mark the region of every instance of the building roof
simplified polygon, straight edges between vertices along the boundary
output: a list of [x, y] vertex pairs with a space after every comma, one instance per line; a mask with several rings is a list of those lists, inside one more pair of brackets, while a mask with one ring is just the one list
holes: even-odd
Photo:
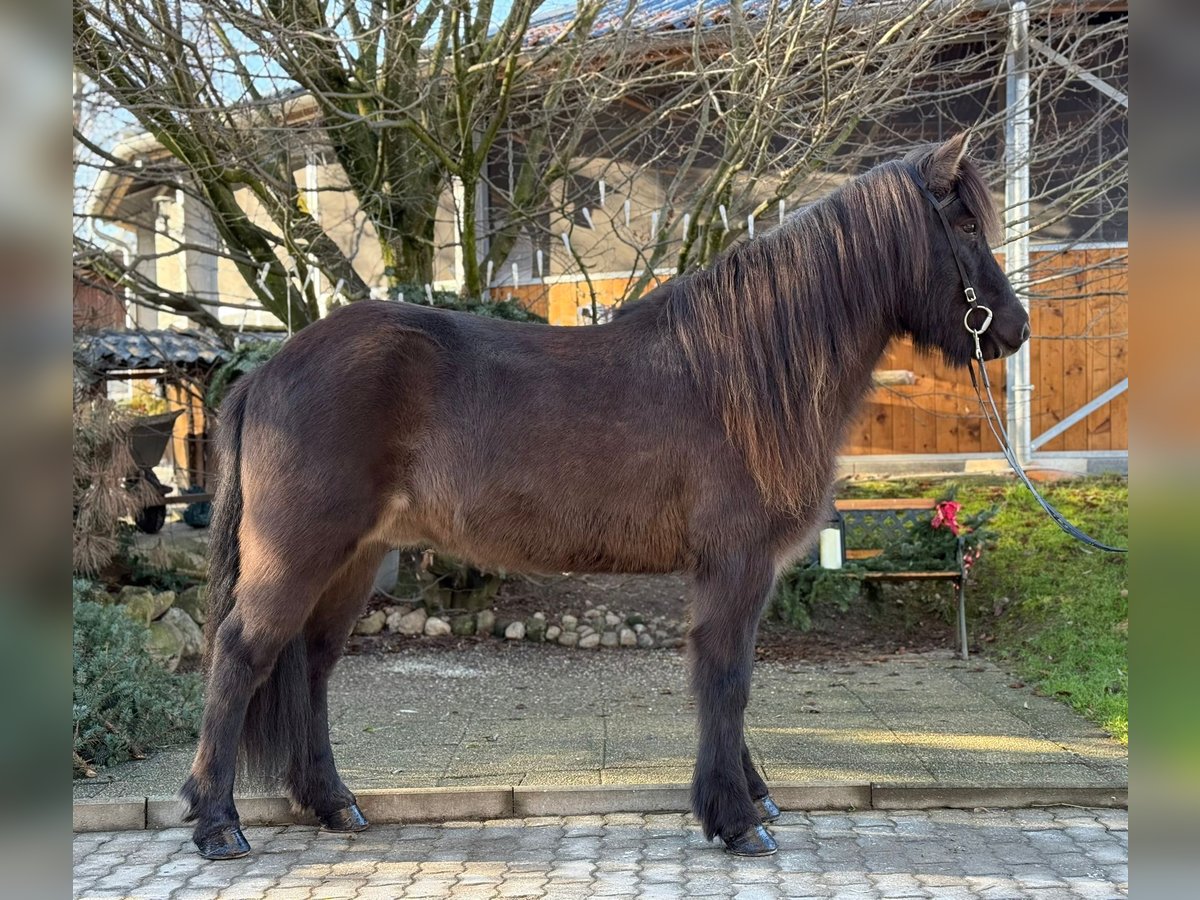
[[[196, 330], [141, 330], [133, 331], [106, 329], [76, 334], [74, 342], [74, 355], [76, 362], [97, 374], [113, 371], [158, 369], [171, 367], [208, 368], [229, 358], [231, 353], [213, 334]], [[278, 339], [283, 335], [272, 333], [248, 333], [238, 336], [242, 340], [260, 341]]]

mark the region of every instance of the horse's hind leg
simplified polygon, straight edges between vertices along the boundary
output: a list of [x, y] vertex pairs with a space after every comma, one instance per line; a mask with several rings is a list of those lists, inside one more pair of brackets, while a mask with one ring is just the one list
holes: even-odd
[[761, 825], [761, 817], [751, 795], [751, 784], [761, 785], [761, 778], [749, 779], [745, 763], [744, 712], [748, 700], [756, 625], [773, 583], [773, 566], [767, 558], [751, 557], [706, 559], [697, 570], [690, 641], [693, 669], [693, 689], [699, 705], [699, 748], [692, 788], [692, 807], [708, 838], [718, 834], [733, 854], [756, 856], [772, 854], [778, 846]]
[[[193, 839], [202, 855], [213, 860], [244, 856], [250, 847], [242, 834], [233, 795], [239, 747], [248, 718], [256, 719], [250, 708], [259, 690], [274, 676], [277, 664], [291, 672], [303, 667], [303, 650], [294, 644], [321, 588], [307, 572], [283, 569], [275, 582], [245, 579], [238, 587], [238, 601], [218, 628], [213, 640], [200, 740], [192, 770], [181, 792], [189, 807], [187, 819], [196, 821]], [[276, 728], [288, 728], [292, 710], [278, 710]]]
[[763, 823], [774, 822], [782, 812], [769, 795], [769, 790], [764, 780], [753, 763], [752, 756], [747, 745], [743, 740], [742, 755], [742, 766], [746, 778], [748, 790]]
[[369, 596], [379, 564], [386, 551], [382, 546], [362, 551], [341, 570], [323, 593], [305, 628], [311, 710], [307, 740], [297, 745], [288, 777], [289, 794], [297, 804], [313, 811], [327, 831], [352, 832], [364, 830], [369, 824], [357, 805], [355, 796], [344, 784], [336, 769], [329, 737], [328, 682], [333, 669], [343, 652], [346, 641]]

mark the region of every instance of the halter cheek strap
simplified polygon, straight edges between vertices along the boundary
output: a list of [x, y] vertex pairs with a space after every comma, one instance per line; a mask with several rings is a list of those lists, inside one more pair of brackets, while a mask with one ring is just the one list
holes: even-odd
[[[1039, 504], [1063, 531], [1080, 541], [1101, 550], [1111, 552], [1127, 552], [1127, 549], [1109, 546], [1091, 537], [1069, 521], [1038, 492], [1021, 466], [1010, 444], [995, 402], [982, 353], [980, 337], [991, 324], [993, 317], [991, 309], [979, 303], [974, 289], [971, 285], [955, 245], [953, 231], [945, 212], [946, 208], [958, 198], [955, 192], [939, 201], [930, 190], [914, 167], [905, 164], [905, 169], [917, 187], [934, 208], [943, 226], [960, 277], [968, 307], [964, 316], [964, 327], [974, 337], [975, 357], [968, 366], [970, 377], [985, 420], [1010, 466], [1029, 490]], [[977, 328], [972, 326], [971, 317], [974, 312], [984, 316], [982, 322]], [[978, 366], [979, 378], [975, 375]]]
[[[905, 165], [906, 170], [912, 180], [934, 209], [942, 223], [960, 279], [968, 306], [963, 319], [965, 329], [972, 334], [975, 346], [975, 358], [982, 363], [983, 358], [980, 337], [989, 327], [993, 319], [993, 313], [990, 308], [978, 302], [975, 290], [971, 284], [954, 242], [953, 231], [945, 212], [946, 208], [958, 199], [957, 192], [952, 192], [940, 200], [932, 193], [916, 169], [910, 165]], [[977, 328], [972, 326], [972, 315], [977, 313], [983, 317]]]

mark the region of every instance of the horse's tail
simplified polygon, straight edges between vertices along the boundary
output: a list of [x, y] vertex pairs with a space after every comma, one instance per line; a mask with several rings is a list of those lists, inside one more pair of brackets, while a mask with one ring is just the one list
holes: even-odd
[[[247, 774], [276, 781], [282, 778], [296, 784], [306, 766], [311, 707], [306, 646], [302, 634], [282, 647], [273, 669], [251, 697], [241, 731], [240, 750]], [[243, 495], [241, 477], [243, 425], [248, 394], [254, 379], [248, 376], [235, 384], [222, 404], [218, 443], [220, 480], [214, 503], [214, 515], [210, 530], [209, 579], [206, 674], [211, 681], [210, 663], [221, 626], [235, 606], [241, 559], [239, 531], [243, 515]]]

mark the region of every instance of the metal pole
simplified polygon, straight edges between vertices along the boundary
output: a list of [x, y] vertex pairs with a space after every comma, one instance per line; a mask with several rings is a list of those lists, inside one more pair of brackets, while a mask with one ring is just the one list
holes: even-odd
[[[1005, 127], [1006, 198], [1007, 216], [1005, 254], [1005, 270], [1023, 306], [1028, 309], [1029, 220], [1030, 95], [1029, 84], [1029, 14], [1026, 1], [1018, 0], [1011, 7], [1009, 40], [1006, 58], [1007, 76]], [[1010, 439], [1021, 465], [1027, 465], [1032, 454], [1031, 435], [1030, 395], [1033, 389], [1031, 382], [1030, 346], [1027, 342], [1006, 361], [1007, 425]]]

